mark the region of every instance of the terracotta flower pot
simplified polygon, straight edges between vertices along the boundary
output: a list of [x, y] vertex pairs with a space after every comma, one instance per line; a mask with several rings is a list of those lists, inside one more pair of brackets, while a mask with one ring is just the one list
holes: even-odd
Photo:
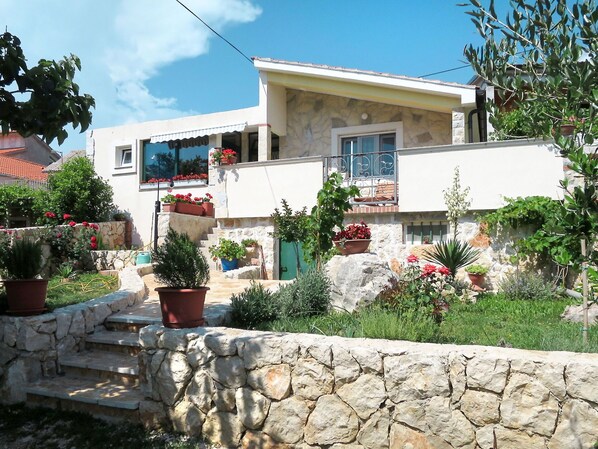
[[561, 125], [560, 126], [560, 134], [563, 136], [571, 136], [574, 134], [575, 128], [576, 128], [574, 124], [563, 124]]
[[180, 202], [176, 202], [176, 212], [178, 213], [192, 215], [196, 216], [200, 216], [204, 215], [204, 208], [200, 205]]
[[210, 202], [206, 202], [202, 203], [202, 205], [203, 208], [205, 213], [205, 216], [210, 217], [214, 217], [214, 204]]
[[159, 287], [154, 289], [159, 295], [163, 326], [170, 328], [191, 328], [205, 325], [203, 315], [206, 294], [209, 289], [208, 287], [202, 287], [195, 289], [179, 289], [164, 287]]
[[334, 245], [338, 248], [342, 255], [349, 255], [362, 253], [366, 252], [368, 248], [371, 241], [370, 239], [357, 239], [355, 240], [334, 241]]
[[15, 315], [27, 316], [40, 314], [45, 311], [45, 303], [48, 284], [48, 280], [44, 279], [28, 279], [24, 280], [7, 280], [3, 281], [7, 293], [8, 313]]
[[468, 276], [472, 284], [473, 285], [481, 289], [483, 288], [484, 281], [485, 279], [485, 275], [476, 274], [468, 273]]
[[224, 159], [225, 158], [221, 159], [221, 165], [231, 165], [236, 164], [237, 160], [237, 157], [235, 156], [233, 157], [228, 158]]
[[176, 203], [164, 203], [162, 207], [162, 211], [165, 212], [175, 212], [176, 210]]

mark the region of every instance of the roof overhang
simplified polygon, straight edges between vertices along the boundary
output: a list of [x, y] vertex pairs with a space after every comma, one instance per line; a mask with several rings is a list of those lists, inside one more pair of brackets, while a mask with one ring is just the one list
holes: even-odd
[[333, 95], [343, 96], [370, 101], [374, 101], [442, 112], [450, 112], [455, 108], [471, 106], [475, 105], [475, 96], [476, 86], [445, 82], [358, 70], [298, 63], [293, 63], [264, 59], [254, 58], [254, 65], [262, 72], [267, 73], [267, 83], [279, 85], [298, 90], [304, 90]]

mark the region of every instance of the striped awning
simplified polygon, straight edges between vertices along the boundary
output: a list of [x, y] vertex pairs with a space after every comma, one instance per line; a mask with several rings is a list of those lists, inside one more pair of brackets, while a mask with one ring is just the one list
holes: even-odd
[[243, 131], [247, 127], [247, 122], [236, 124], [197, 129], [193, 130], [176, 132], [171, 133], [159, 134], [152, 136], [150, 142], [153, 143], [173, 142], [180, 141], [182, 147], [188, 146], [190, 145], [184, 145], [190, 143], [194, 146], [198, 144], [201, 145], [207, 144], [206, 139], [201, 139], [208, 136], [218, 134]]

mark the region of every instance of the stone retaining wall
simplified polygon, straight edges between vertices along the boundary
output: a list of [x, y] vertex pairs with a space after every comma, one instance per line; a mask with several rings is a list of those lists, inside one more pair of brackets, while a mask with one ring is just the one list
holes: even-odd
[[83, 349], [86, 336], [102, 326], [105, 319], [112, 314], [142, 301], [145, 295], [145, 285], [140, 276], [151, 272], [151, 265], [128, 268], [119, 273], [120, 287], [118, 291], [90, 301], [57, 309], [53, 312], [31, 317], [20, 317], [0, 316], [0, 403], [13, 403], [26, 400], [24, 388], [28, 382], [34, 381], [43, 376], [51, 376], [56, 374], [58, 357], [69, 352], [76, 352]]
[[216, 222], [213, 218], [170, 212], [163, 212], [159, 214], [158, 223], [158, 244], [161, 245], [163, 243], [169, 228], [171, 228], [180, 233], [181, 232], [187, 233], [190, 238], [193, 242], [198, 243], [208, 234], [212, 232], [212, 228], [216, 226]]
[[168, 424], [178, 431], [207, 438], [228, 447], [261, 448], [316, 447], [345, 448], [492, 449], [496, 437], [497, 449], [589, 449], [598, 438], [598, 354], [551, 353], [486, 347], [422, 344], [397, 341], [350, 339], [299, 334], [278, 334], [220, 328], [181, 330], [168, 330], [159, 326], [150, 326], [141, 330], [142, 351], [139, 357], [141, 384], [147, 399], [141, 404], [140, 415], [147, 425]]

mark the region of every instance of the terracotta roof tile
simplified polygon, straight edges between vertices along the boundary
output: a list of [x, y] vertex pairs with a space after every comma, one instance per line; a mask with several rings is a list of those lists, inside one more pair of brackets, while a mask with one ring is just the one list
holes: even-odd
[[48, 175], [42, 172], [44, 165], [18, 159], [11, 157], [5, 156], [5, 153], [0, 153], [0, 175], [4, 175], [22, 179], [25, 179], [35, 181], [47, 181]]

